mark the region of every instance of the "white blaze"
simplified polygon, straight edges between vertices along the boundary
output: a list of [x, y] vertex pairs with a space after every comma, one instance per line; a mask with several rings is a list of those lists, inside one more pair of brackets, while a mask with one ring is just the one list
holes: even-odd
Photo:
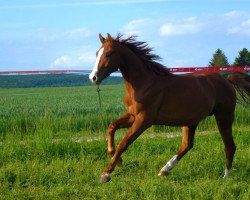
[[101, 57], [104, 51], [104, 47], [103, 47], [99, 50], [96, 60], [95, 65], [92, 71], [89, 76], [89, 78], [93, 83], [93, 77], [96, 76], [96, 75], [98, 71], [98, 67], [100, 60]]

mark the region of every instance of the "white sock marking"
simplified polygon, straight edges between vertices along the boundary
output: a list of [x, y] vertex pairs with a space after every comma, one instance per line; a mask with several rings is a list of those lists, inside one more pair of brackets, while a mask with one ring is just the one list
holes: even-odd
[[229, 171], [226, 167], [223, 178], [224, 179], [228, 178], [228, 177], [230, 173], [230, 169]]
[[108, 177], [110, 177], [110, 174], [106, 172], [103, 174], [103, 176]]
[[104, 51], [104, 47], [103, 47], [99, 50], [96, 60], [95, 65], [92, 71], [89, 76], [89, 79], [93, 82], [94, 82], [93, 79], [94, 75], [95, 77], [98, 71], [98, 67], [100, 60], [101, 57]]
[[177, 156], [176, 154], [175, 156], [173, 156], [161, 170], [162, 171], [168, 172], [178, 163]]

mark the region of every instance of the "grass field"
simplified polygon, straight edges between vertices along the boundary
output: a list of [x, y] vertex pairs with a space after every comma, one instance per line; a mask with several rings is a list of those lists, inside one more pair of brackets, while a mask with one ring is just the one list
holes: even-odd
[[[177, 151], [181, 142], [180, 128], [153, 126], [144, 133], [144, 137], [140, 137], [123, 155], [124, 167], [115, 169], [110, 183], [103, 185], [98, 184], [99, 177], [109, 160], [107, 153], [107, 143], [103, 136], [107, 134], [101, 126], [99, 112], [96, 87], [74, 87], [56, 88], [17, 89], [0, 89], [0, 199], [146, 199], [250, 199], [250, 118], [250, 107], [237, 106], [236, 118], [234, 128], [234, 135], [237, 148], [231, 177], [227, 181], [222, 181], [222, 177], [225, 166], [224, 148], [213, 117], [209, 117], [199, 125], [194, 147], [167, 177], [158, 177], [157, 174], [160, 169]], [[124, 85], [102, 86], [101, 91], [104, 113], [105, 127], [107, 127], [110, 121], [115, 119], [124, 113], [123, 102]], [[117, 132], [117, 143], [125, 133], [125, 129]], [[177, 137], [170, 138], [166, 137], [170, 134]]]

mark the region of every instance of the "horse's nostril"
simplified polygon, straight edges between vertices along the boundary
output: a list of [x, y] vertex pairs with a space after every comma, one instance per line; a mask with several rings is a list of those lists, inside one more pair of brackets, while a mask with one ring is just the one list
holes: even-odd
[[95, 76], [93, 76], [93, 81], [96, 81], [97, 77]]

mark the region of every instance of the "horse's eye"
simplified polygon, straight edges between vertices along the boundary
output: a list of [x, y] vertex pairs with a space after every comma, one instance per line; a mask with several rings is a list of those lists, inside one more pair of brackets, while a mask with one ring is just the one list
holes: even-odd
[[106, 54], [106, 58], [112, 57], [111, 56], [111, 54], [113, 53], [109, 52], [107, 53]]

